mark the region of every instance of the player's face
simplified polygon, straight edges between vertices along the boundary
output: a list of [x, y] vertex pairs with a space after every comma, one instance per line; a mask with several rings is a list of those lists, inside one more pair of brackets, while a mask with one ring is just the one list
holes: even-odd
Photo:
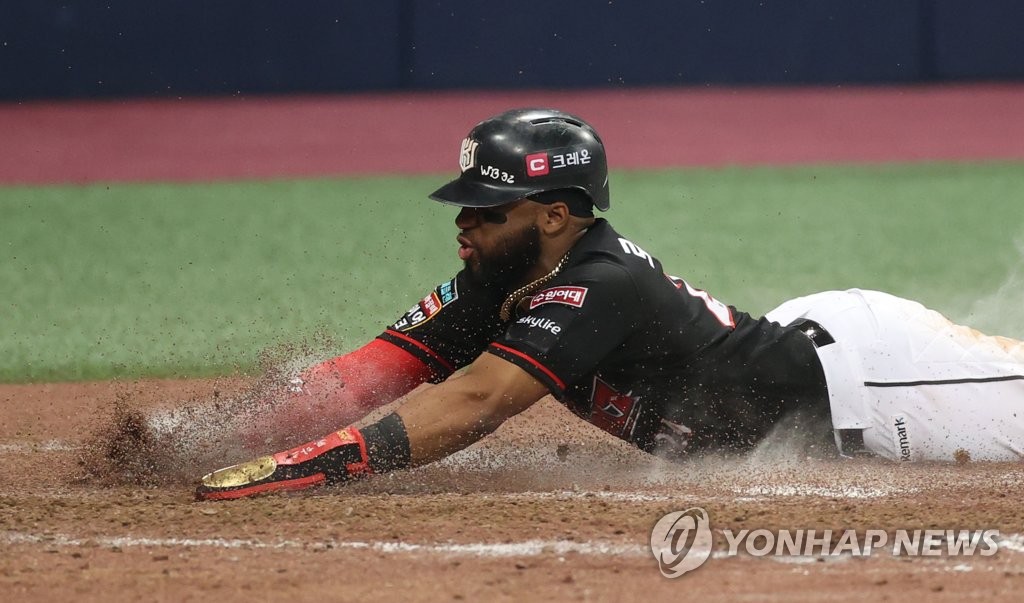
[[479, 282], [506, 287], [516, 286], [537, 263], [540, 253], [540, 234], [535, 222], [535, 209], [525, 200], [521, 200], [494, 208], [463, 208], [455, 220], [461, 232], [457, 238], [460, 245], [458, 253], [472, 277]]

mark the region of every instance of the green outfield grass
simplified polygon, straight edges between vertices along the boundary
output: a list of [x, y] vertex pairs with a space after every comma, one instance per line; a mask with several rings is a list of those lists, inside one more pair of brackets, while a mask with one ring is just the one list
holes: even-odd
[[[378, 333], [438, 282], [458, 270], [452, 209], [424, 200], [445, 176], [198, 184], [126, 184], [0, 188], [0, 382], [16, 382], [148, 376], [197, 376], [252, 371], [261, 349], [327, 334], [337, 351], [350, 349]], [[662, 260], [669, 271], [743, 309], [760, 314], [789, 297], [819, 290], [860, 286], [915, 298], [960, 320], [1019, 336], [1024, 335], [1024, 163], [1001, 163], [683, 170], [614, 173], [612, 180], [613, 209], [607, 215], [622, 233]]]

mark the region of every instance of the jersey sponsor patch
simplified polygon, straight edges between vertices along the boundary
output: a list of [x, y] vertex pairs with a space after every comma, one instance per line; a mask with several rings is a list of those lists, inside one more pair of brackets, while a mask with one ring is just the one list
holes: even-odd
[[526, 169], [527, 177], [535, 177], [549, 174], [550, 171], [548, 154], [544, 152], [525, 155]]
[[404, 316], [392, 325], [392, 329], [402, 332], [410, 330], [423, 324], [439, 313], [444, 307], [458, 299], [458, 291], [455, 279], [440, 285], [416, 305], [409, 309]]
[[441, 309], [441, 301], [437, 291], [431, 293], [420, 302], [420, 306], [428, 318], [431, 317]]
[[454, 279], [445, 283], [444, 283], [437, 288], [437, 292], [439, 295], [442, 306], [446, 305], [458, 299], [458, 294], [456, 280]]
[[552, 303], [562, 304], [578, 308], [583, 306], [588, 290], [586, 287], [573, 286], [559, 286], [544, 290], [534, 295], [529, 304], [529, 310], [532, 310], [542, 305]]
[[542, 311], [543, 315], [531, 314], [520, 317], [510, 325], [506, 333], [507, 341], [521, 343], [540, 355], [546, 354], [560, 342], [579, 314], [572, 309], [562, 306], [551, 306]]
[[524, 316], [516, 321], [517, 324], [523, 324], [533, 328], [545, 329], [555, 335], [561, 334], [562, 326], [556, 322], [546, 318], [535, 316]]

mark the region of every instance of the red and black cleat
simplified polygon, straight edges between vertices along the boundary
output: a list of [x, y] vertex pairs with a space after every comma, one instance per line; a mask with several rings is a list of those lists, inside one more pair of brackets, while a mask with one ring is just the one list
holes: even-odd
[[275, 492], [298, 490], [347, 481], [358, 475], [370, 473], [365, 442], [361, 434], [356, 428], [349, 427], [320, 439], [289, 450], [218, 470], [204, 476], [195, 492], [196, 500], [228, 500]]

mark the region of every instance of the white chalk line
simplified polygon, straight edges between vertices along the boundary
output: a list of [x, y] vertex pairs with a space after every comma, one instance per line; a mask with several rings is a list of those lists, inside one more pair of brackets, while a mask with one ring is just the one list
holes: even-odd
[[714, 502], [721, 499], [721, 497], [708, 496], [700, 497], [693, 495], [666, 495], [632, 492], [610, 491], [566, 490], [551, 492], [526, 492], [487, 494], [481, 495], [487, 497], [492, 496], [503, 499], [512, 500], [551, 500], [566, 501], [591, 498], [621, 502], [643, 503], [660, 502]]
[[1000, 550], [1008, 550], [1015, 553], [1024, 554], [1024, 534], [1011, 534], [1002, 537], [998, 542]]
[[[391, 555], [416, 554], [486, 558], [515, 558], [553, 555], [562, 560], [569, 554], [609, 557], [654, 558], [651, 549], [646, 546], [597, 541], [546, 540], [533, 539], [517, 542], [491, 543], [414, 543], [387, 541], [343, 541], [334, 539], [309, 541], [281, 540], [267, 542], [257, 539], [197, 538], [155, 538], [124, 536], [99, 536], [83, 538], [60, 534], [36, 534], [14, 531], [0, 532], [0, 545], [38, 544], [50, 548], [83, 547], [118, 548], [204, 548], [234, 550], [301, 550], [322, 552], [332, 550], [359, 550]], [[728, 551], [716, 550], [710, 554], [711, 559], [735, 558], [752, 560], [763, 559], [783, 564], [810, 565], [850, 561], [853, 555], [821, 556], [775, 556], [759, 557], [729, 555]], [[999, 552], [1024, 553], [1024, 535], [1014, 534], [997, 540]], [[957, 558], [957, 564], [946, 567], [950, 571], [963, 572], [972, 571], [975, 567]], [[921, 558], [931, 563], [944, 561], [939, 557]]]
[[19, 532], [0, 532], [0, 542], [8, 544], [42, 544], [55, 547], [75, 547], [96, 546], [108, 548], [149, 547], [179, 547], [237, 549], [297, 549], [318, 551], [331, 550], [366, 550], [387, 554], [432, 554], [483, 557], [532, 557], [544, 554], [565, 555], [571, 553], [602, 556], [635, 556], [649, 555], [649, 548], [606, 542], [582, 542], [563, 540], [531, 540], [507, 543], [412, 543], [388, 541], [341, 541], [332, 539], [306, 542], [293, 540], [264, 541], [257, 539], [191, 538], [152, 538], [125, 536], [100, 536], [89, 538], [78, 538], [62, 534], [42, 535]]
[[[731, 496], [725, 495], [659, 494], [619, 491], [565, 490], [567, 491], [539, 492], [532, 491], [514, 492], [481, 492], [477, 494], [480, 498], [516, 501], [548, 501], [565, 502], [582, 501], [593, 499], [622, 503], [644, 504], [663, 503], [673, 503], [681, 505], [698, 505], [713, 503], [725, 503], [770, 502], [774, 497], [764, 496]], [[87, 493], [58, 491], [11, 491], [0, 489], [0, 496], [19, 497], [29, 496], [34, 498], [53, 499], [81, 499], [89, 497]], [[413, 500], [425, 496], [418, 494], [387, 494], [391, 498], [405, 497]], [[451, 496], [460, 498], [464, 495], [452, 493]], [[438, 496], [437, 492], [431, 492], [429, 496]], [[177, 489], [185, 489], [184, 485]]]
[[768, 484], [759, 486], [733, 490], [738, 494], [749, 497], [761, 498], [794, 497], [851, 498], [861, 499], [882, 498], [900, 494], [909, 494], [919, 492], [918, 488], [898, 487], [866, 488], [858, 486], [832, 487], [824, 487], [805, 484]]
[[59, 440], [49, 440], [41, 442], [24, 442], [0, 443], [0, 455], [11, 454], [29, 454], [41, 452], [63, 452], [81, 450], [83, 446]]

